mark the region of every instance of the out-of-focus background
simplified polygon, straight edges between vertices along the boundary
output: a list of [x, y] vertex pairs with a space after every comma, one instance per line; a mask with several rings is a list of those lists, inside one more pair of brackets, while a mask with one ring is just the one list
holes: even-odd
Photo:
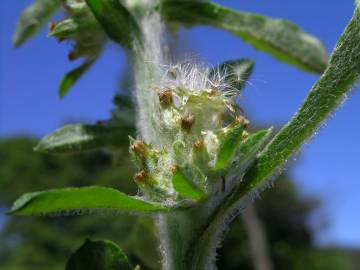
[[[101, 58], [84, 78], [80, 80], [63, 100], [58, 99], [58, 84], [63, 74], [78, 63], [68, 63], [66, 56], [71, 45], [57, 43], [55, 39], [47, 38], [46, 28], [26, 45], [16, 50], [12, 48], [11, 41], [18, 15], [32, 0], [21, 1], [3, 0], [0, 12], [0, 269], [17, 270], [63, 269], [67, 257], [88, 237], [96, 239], [112, 239], [125, 249], [133, 262], [141, 263], [144, 269], [158, 269], [159, 265], [153, 228], [150, 220], [124, 216], [37, 217], [12, 217], [4, 215], [12, 203], [21, 193], [49, 188], [97, 184], [114, 187], [130, 193], [137, 192], [131, 181], [134, 169], [128, 159], [126, 147], [115, 163], [107, 153], [97, 152], [73, 156], [51, 156], [31, 152], [32, 148], [39, 138], [53, 131], [64, 123], [80, 122], [89, 123], [109, 118], [113, 95], [123, 87], [129, 70], [123, 51], [110, 43]], [[264, 231], [271, 262], [275, 269], [311, 269], [341, 270], [360, 269], [359, 259], [360, 251], [360, 173], [359, 169], [360, 137], [360, 89], [356, 89], [345, 103], [296, 157], [296, 162], [289, 161], [289, 171], [256, 202], [253, 214], [235, 221], [219, 252], [218, 269], [253, 269], [254, 253], [250, 246], [251, 230], [254, 221]], [[254, 59], [256, 63], [255, 70], [239, 102], [248, 117], [257, 126], [274, 126], [279, 129], [295, 112], [318, 76], [302, 72], [253, 49], [243, 42], [227, 33], [207, 27], [198, 27], [181, 31], [176, 42], [178, 57], [192, 58], [215, 65], [227, 60], [243, 57]], [[290, 19], [307, 31], [320, 38], [330, 53], [353, 12], [353, 0], [332, 1], [318, 0], [293, 1], [283, 0], [259, 1], [242, 1], [218, 0], [221, 4], [243, 10], [261, 13], [270, 16]]]

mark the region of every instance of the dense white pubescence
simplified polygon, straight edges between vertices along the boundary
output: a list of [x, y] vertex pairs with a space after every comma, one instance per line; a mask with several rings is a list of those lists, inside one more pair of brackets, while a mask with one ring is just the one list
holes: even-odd
[[190, 93], [197, 94], [201, 91], [206, 89], [211, 90], [216, 90], [221, 91], [225, 95], [231, 95], [232, 92], [236, 90], [227, 82], [225, 80], [227, 74], [223, 71], [213, 71], [212, 67], [205, 66], [207, 65], [197, 63], [192, 60], [188, 60], [181, 63], [165, 65], [165, 68], [161, 83], [165, 87], [179, 87], [186, 88]]
[[159, 105], [157, 93], [154, 89], [160, 82], [163, 72], [161, 66], [163, 62], [161, 39], [163, 30], [163, 27], [160, 21], [160, 15], [156, 13], [143, 18], [141, 22], [141, 27], [143, 30], [143, 35], [144, 39], [142, 44], [135, 44], [135, 89], [135, 95], [137, 106], [137, 111], [138, 117], [137, 126], [138, 130], [145, 141], [153, 143], [158, 142], [156, 131], [158, 124]]
[[[138, 124], [139, 135], [147, 142], [152, 144], [156, 148], [167, 148], [171, 147], [171, 141], [179, 140], [183, 140], [176, 129], [180, 127], [178, 124], [185, 113], [199, 113], [195, 121], [198, 125], [203, 122], [197, 133], [209, 129], [218, 128], [221, 121], [217, 124], [216, 120], [220, 113], [226, 110], [233, 101], [233, 97], [238, 93], [236, 89], [226, 82], [226, 71], [215, 71], [205, 65], [187, 61], [173, 64], [168, 59], [165, 48], [162, 43], [164, 28], [158, 13], [151, 13], [141, 19], [141, 29], [143, 30], [144, 40], [142, 44], [135, 44], [136, 89], [135, 94], [137, 104]], [[173, 102], [176, 109], [171, 109], [163, 110], [160, 105], [158, 93], [166, 89], [171, 89], [173, 96]], [[205, 95], [210, 97], [207, 101]], [[164, 140], [168, 135], [168, 141]]]
[[150, 13], [138, 20], [143, 33], [142, 43], [134, 43], [135, 82], [136, 86], [134, 95], [136, 99], [138, 139], [149, 149], [143, 153], [137, 153], [129, 146], [135, 157], [134, 160], [140, 169], [137, 182], [146, 197], [160, 201], [168, 198], [170, 203], [176, 203], [179, 197], [173, 186], [172, 179], [174, 173], [179, 167], [186, 168], [185, 177], [206, 192], [210, 191], [207, 176], [209, 171], [215, 164], [220, 146], [220, 142], [229, 129], [223, 127], [235, 118], [236, 112], [235, 97], [240, 93], [228, 80], [229, 74], [225, 68], [215, 69], [203, 64], [192, 61], [185, 61], [178, 63], [171, 62], [162, 43], [164, 30], [159, 13]]

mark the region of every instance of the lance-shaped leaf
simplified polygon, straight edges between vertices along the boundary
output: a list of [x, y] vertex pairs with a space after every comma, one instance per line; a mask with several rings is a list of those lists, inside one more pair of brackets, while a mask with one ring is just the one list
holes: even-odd
[[59, 94], [60, 98], [62, 98], [68, 93], [71, 88], [81, 77], [88, 69], [92, 66], [96, 59], [92, 59], [94, 60], [87, 60], [82, 64], [69, 72], [64, 76], [60, 83], [59, 90]]
[[98, 23], [93, 16], [83, 16], [85, 17], [80, 19], [74, 18], [69, 18], [61, 21], [54, 24], [50, 30], [49, 35], [55, 37], [60, 40], [74, 38], [78, 36], [84, 35], [85, 31], [87, 35], [92, 31], [92, 35], [96, 35], [100, 27]]
[[174, 188], [182, 197], [190, 199], [197, 201], [205, 197], [205, 193], [190, 180], [189, 180], [183, 172], [181, 167], [178, 167], [172, 178], [172, 181]]
[[85, 8], [81, 8], [81, 12], [73, 12], [72, 17], [53, 24], [51, 26], [49, 35], [56, 37], [59, 41], [64, 40], [70, 40], [74, 41], [73, 50], [69, 55], [69, 59], [74, 60], [84, 56], [85, 61], [79, 66], [67, 73], [62, 80], [60, 84], [59, 93], [60, 97], [63, 98], [74, 84], [79, 80], [84, 73], [90, 69], [101, 53], [107, 38], [105, 33], [94, 16], [90, 11], [86, 5]]
[[66, 39], [74, 37], [79, 33], [80, 29], [80, 25], [72, 18], [68, 18], [57, 23], [52, 26], [49, 33], [49, 36], [53, 36], [59, 39]]
[[130, 270], [132, 269], [128, 261], [128, 258], [120, 248], [120, 247], [113, 242], [108, 240], [96, 241], [86, 240], [84, 244], [70, 257], [66, 265], [65, 270], [111, 270], [113, 269]]
[[109, 37], [116, 42], [127, 48], [131, 48], [134, 39], [138, 39], [139, 42], [141, 33], [140, 29], [134, 17], [125, 6], [121, 4], [121, 1], [117, 0], [85, 0], [93, 13]]
[[92, 186], [90, 187], [55, 189], [46, 191], [29, 193], [22, 195], [13, 205], [10, 211], [10, 214], [25, 215], [66, 214], [81, 213], [81, 211], [102, 210], [106, 210], [126, 212], [148, 212], [165, 211], [168, 209], [158, 204], [147, 202], [137, 197], [133, 197], [111, 188]]
[[16, 31], [13, 38], [13, 43], [15, 47], [19, 47], [25, 42], [36, 34], [45, 23], [51, 18], [53, 14], [57, 11], [61, 4], [61, 0], [36, 0], [33, 4], [26, 8], [26, 9], [21, 15], [17, 24]]
[[244, 128], [244, 124], [241, 122], [232, 127], [229, 128], [222, 138], [220, 138], [220, 142], [217, 159], [214, 168], [214, 170], [220, 170], [226, 168], [229, 164], [229, 163], [232, 159], [236, 151], [237, 147], [241, 141]]
[[355, 12], [351, 20], [338, 42], [331, 57], [328, 68], [316, 84], [315, 84], [301, 107], [288, 124], [286, 124], [259, 155], [254, 166], [248, 171], [239, 189], [237, 198], [240, 198], [254, 187], [259, 187], [276, 172], [283, 167], [284, 163], [295, 153], [297, 152], [303, 143], [310, 139], [323, 122], [331, 113], [346, 98], [346, 94], [350, 91], [360, 76], [360, 6], [358, 3]]
[[76, 124], [64, 126], [53, 133], [43, 138], [35, 148], [35, 151], [59, 154], [75, 153], [83, 151], [96, 149], [106, 147], [124, 146], [127, 142], [127, 136], [131, 129], [130, 127], [111, 127], [103, 125], [89, 125]]
[[246, 59], [240, 59], [238, 60], [233, 60], [227, 61], [223, 63], [211, 71], [211, 76], [225, 76], [224, 80], [239, 91], [242, 89], [249, 78], [253, 70], [254, 62], [250, 60]]
[[322, 73], [326, 67], [328, 58], [324, 46], [314, 37], [306, 33], [294, 24], [286, 20], [278, 19], [274, 19], [256, 14], [237, 11], [229, 8], [226, 8], [216, 4], [207, 2], [195, 2], [186, 0], [182, 1], [178, 1], [164, 0], [161, 5], [161, 11], [165, 19], [169, 21], [181, 22], [190, 26], [201, 24], [221, 28], [234, 34], [255, 47], [268, 53], [280, 60], [294, 65], [307, 71]]

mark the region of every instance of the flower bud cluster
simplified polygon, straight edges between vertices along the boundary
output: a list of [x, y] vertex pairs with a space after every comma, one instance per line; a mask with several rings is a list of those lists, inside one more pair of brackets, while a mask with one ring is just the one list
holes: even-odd
[[209, 174], [225, 169], [229, 166], [237, 146], [248, 133], [244, 130], [249, 123], [244, 117], [239, 115], [234, 95], [228, 92], [234, 90], [222, 80], [223, 75], [211, 73], [208, 69], [194, 68], [188, 65], [179, 65], [167, 69], [160, 85], [151, 90], [156, 91], [157, 97], [156, 113], [158, 141], [154, 144], [140, 140], [131, 139], [130, 151], [140, 171], [133, 178], [145, 195], [150, 199], [162, 201], [165, 196], [169, 201], [176, 203], [185, 198], [173, 186], [173, 176], [179, 168], [189, 183], [208, 195], [212, 192], [211, 182], [208, 178]]

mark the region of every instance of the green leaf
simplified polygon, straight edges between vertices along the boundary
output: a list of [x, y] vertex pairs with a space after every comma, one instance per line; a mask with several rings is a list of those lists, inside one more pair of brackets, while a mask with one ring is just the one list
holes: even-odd
[[51, 18], [53, 14], [57, 11], [61, 4], [61, 0], [36, 0], [33, 4], [26, 8], [25, 10], [21, 15], [19, 19], [17, 24], [16, 31], [13, 38], [13, 43], [16, 48], [20, 46], [36, 34], [45, 23]]
[[154, 204], [149, 202], [143, 201], [141, 198], [129, 196], [115, 189], [95, 186], [90, 187], [55, 189], [46, 191], [29, 193], [22, 195], [13, 205], [10, 214], [23, 215], [66, 214], [78, 213], [82, 211], [97, 210], [109, 210], [129, 212], [148, 212], [165, 211], [168, 209], [158, 204]]
[[237, 147], [238, 146], [242, 139], [242, 132], [243, 134], [244, 127], [243, 123], [239, 123], [234, 127], [230, 128], [225, 134], [223, 138], [220, 139], [220, 144], [218, 152], [217, 160], [214, 167], [214, 170], [220, 170], [226, 168], [233, 157], [236, 151]]
[[127, 142], [127, 134], [133, 129], [125, 126], [121, 127], [113, 127], [102, 125], [90, 125], [74, 124], [62, 127], [53, 133], [43, 138], [34, 149], [35, 151], [59, 154], [75, 153], [83, 151], [96, 149], [106, 147], [124, 146]]
[[240, 162], [245, 162], [249, 160], [249, 159], [253, 159], [256, 155], [261, 149], [270, 136], [273, 130], [273, 128], [268, 128], [270, 129], [264, 129], [252, 134], [241, 143], [239, 147], [239, 158]]
[[313, 87], [299, 110], [290, 121], [279, 132], [259, 155], [254, 166], [252, 166], [246, 175], [239, 190], [239, 198], [253, 187], [259, 186], [272, 176], [276, 172], [280, 170], [284, 164], [292, 155], [298, 151], [302, 144], [309, 140], [335, 108], [337, 108], [346, 97], [346, 95], [352, 88], [360, 76], [360, 8], [358, 4], [354, 15], [339, 40], [332, 54], [328, 67], [325, 72], [319, 80]]
[[198, 200], [203, 199], [205, 195], [204, 192], [191, 181], [187, 178], [183, 172], [181, 167], [178, 167], [176, 172], [175, 173], [172, 178], [172, 182], [175, 189], [182, 197], [198, 201]]
[[140, 42], [140, 36], [141, 34], [140, 29], [135, 19], [131, 13], [123, 6], [119, 0], [85, 0], [93, 13], [101, 25], [110, 38], [116, 42], [127, 48], [131, 48], [133, 41], [137, 38]]
[[62, 98], [68, 93], [70, 89], [80, 78], [92, 65], [95, 61], [95, 59], [91, 59], [93, 60], [87, 60], [82, 64], [65, 75], [60, 84], [59, 91], [59, 96]]
[[69, 18], [64, 20], [63, 20], [55, 24], [55, 26], [50, 30], [49, 35], [49, 36], [53, 36], [59, 39], [67, 39], [73, 37], [78, 33], [79, 33], [79, 24], [73, 18]]
[[76, 36], [81, 36], [82, 32], [87, 32], [84, 34], [89, 34], [91, 31], [94, 36], [94, 29], [99, 28], [98, 23], [95, 19], [91, 20], [91, 19], [86, 17], [86, 19], [82, 19], [82, 20], [79, 19], [69, 18], [56, 23], [49, 33], [49, 36], [53, 36], [61, 40], [64, 39], [76, 38]]
[[70, 257], [66, 265], [66, 270], [130, 270], [132, 269], [128, 261], [127, 257], [119, 247], [113, 242], [108, 240], [96, 241], [86, 240], [84, 244]]
[[209, 2], [178, 1], [164, 0], [160, 6], [164, 18], [169, 21], [180, 22], [190, 26], [201, 24], [221, 28], [241, 38], [252, 45], [257, 49], [264, 51], [284, 62], [294, 65], [307, 71], [321, 73], [326, 69], [328, 59], [326, 50], [319, 40], [312, 36], [306, 33], [294, 24], [286, 20], [272, 18], [251, 13], [242, 12], [231, 9]]
[[216, 76], [216, 74], [219, 74], [225, 76], [225, 81], [235, 88], [239, 91], [243, 88], [246, 82], [249, 78], [253, 70], [254, 64], [255, 63], [251, 60], [245, 59], [238, 59], [240, 60], [235, 60], [227, 61], [223, 63], [216, 68], [211, 72], [211, 75]]

